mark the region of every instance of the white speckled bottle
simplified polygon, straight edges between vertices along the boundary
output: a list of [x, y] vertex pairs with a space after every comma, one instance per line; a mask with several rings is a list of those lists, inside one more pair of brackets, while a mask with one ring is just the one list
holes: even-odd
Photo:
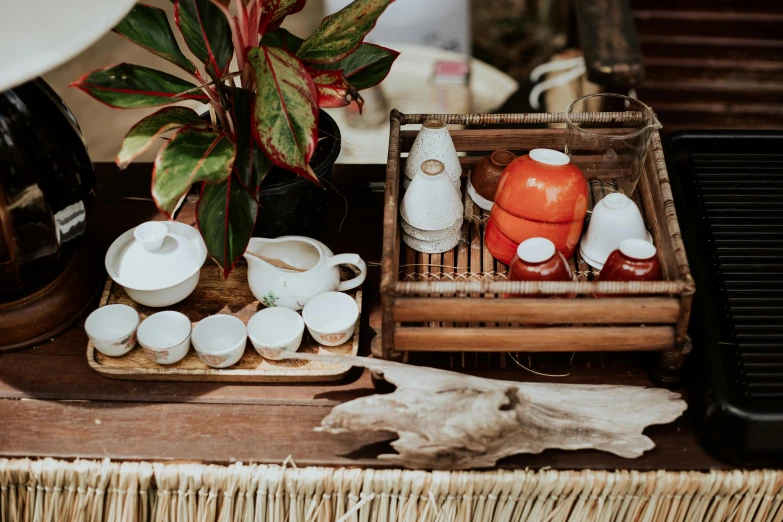
[[406, 162], [403, 183], [403, 187], [407, 189], [417, 173], [422, 162], [431, 159], [437, 160], [443, 163], [448, 176], [457, 190], [461, 192], [461, 179], [462, 170], [456, 150], [446, 125], [442, 120], [431, 119], [424, 122], [411, 148]]
[[463, 218], [463, 204], [460, 196], [455, 189], [441, 161], [428, 159], [421, 163], [419, 172], [411, 183], [401, 203], [400, 212], [403, 223], [407, 225], [402, 235], [403, 241], [417, 251], [429, 253], [444, 252], [454, 247], [461, 240], [461, 225]]

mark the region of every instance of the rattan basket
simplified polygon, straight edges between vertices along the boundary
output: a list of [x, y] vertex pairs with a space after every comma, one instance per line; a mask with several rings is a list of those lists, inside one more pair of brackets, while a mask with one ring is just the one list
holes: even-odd
[[[564, 128], [508, 129], [511, 125], [564, 123], [564, 114], [495, 114], [491, 115], [403, 114], [392, 110], [385, 193], [384, 234], [382, 261], [382, 340], [374, 351], [377, 356], [391, 359], [407, 351], [496, 352], [613, 351], [658, 351], [662, 369], [677, 370], [681, 365], [687, 341], [686, 331], [694, 288], [674, 207], [659, 134], [654, 132], [642, 176], [634, 196], [656, 244], [664, 278], [658, 282], [595, 282], [596, 273], [576, 255], [570, 262], [579, 279], [573, 282], [530, 282], [506, 281], [506, 266], [492, 258], [482, 242], [487, 215], [465, 196], [465, 219], [461, 243], [450, 252], [432, 255], [417, 253], [401, 242], [398, 209], [401, 197], [402, 154], [409, 150], [417, 131], [403, 131], [400, 127], [438, 118], [449, 124], [477, 127], [450, 131], [457, 151], [470, 154], [461, 158], [464, 179], [483, 156], [499, 148], [522, 154], [536, 147], [563, 149]], [[581, 116], [589, 122], [610, 122], [627, 117], [627, 113], [586, 113]], [[556, 294], [551, 299], [536, 298], [534, 294]], [[520, 294], [524, 297], [502, 298], [502, 294]], [[592, 298], [592, 294], [612, 294], [602, 299]]]

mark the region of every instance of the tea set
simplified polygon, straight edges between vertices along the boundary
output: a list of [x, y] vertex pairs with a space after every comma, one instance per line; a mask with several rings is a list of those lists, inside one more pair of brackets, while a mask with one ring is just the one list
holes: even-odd
[[[169, 310], [154, 313], [142, 321], [134, 308], [121, 304], [106, 305], [95, 310], [86, 320], [85, 329], [96, 350], [107, 356], [117, 357], [127, 354], [138, 343], [149, 360], [160, 365], [170, 365], [182, 360], [192, 348], [203, 363], [214, 368], [225, 368], [236, 364], [244, 353], [248, 339], [262, 357], [273, 360], [283, 358], [283, 352], [295, 352], [301, 344], [306, 326], [314, 340], [324, 346], [338, 346], [348, 341], [354, 333], [359, 315], [358, 306], [353, 298], [343, 292], [360, 286], [366, 278], [367, 264], [356, 254], [335, 254], [323, 242], [303, 236], [285, 236], [276, 239], [252, 238], [244, 255], [248, 263], [247, 278], [251, 292], [264, 307], [254, 314], [247, 324], [233, 315], [219, 314], [206, 317], [193, 326], [190, 318], [180, 312]], [[141, 305], [157, 308], [170, 306], [187, 298], [197, 287], [201, 268], [207, 257], [206, 247], [198, 230], [186, 224], [170, 221], [144, 223], [120, 235], [107, 251], [105, 262], [110, 277], [125, 289], [129, 297]], [[341, 282], [339, 268], [341, 264], [354, 265], [360, 274], [349, 280]]]
[[[661, 279], [661, 271], [656, 250], [638, 207], [628, 196], [620, 192], [609, 193], [594, 205], [584, 235], [583, 230], [588, 213], [589, 191], [584, 174], [566, 153], [550, 149], [539, 148], [517, 158], [512, 151], [498, 150], [481, 159], [466, 181], [466, 193], [477, 206], [491, 212], [484, 231], [484, 243], [494, 258], [509, 266], [508, 280], [551, 281], [575, 280], [567, 261], [578, 248], [582, 259], [600, 272], [598, 281], [644, 281]], [[415, 250], [429, 254], [445, 252], [455, 247], [462, 238], [463, 207], [459, 176], [459, 160], [444, 121], [427, 119], [417, 135], [405, 164], [404, 193], [400, 207], [402, 241]]]

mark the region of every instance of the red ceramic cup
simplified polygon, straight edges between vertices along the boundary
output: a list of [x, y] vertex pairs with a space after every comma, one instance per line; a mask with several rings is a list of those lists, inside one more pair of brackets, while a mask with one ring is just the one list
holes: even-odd
[[[545, 281], [549, 282], [560, 281], [573, 281], [573, 276], [564, 255], [557, 251], [553, 242], [548, 239], [540, 237], [534, 237], [520, 243], [516, 250], [515, 255], [509, 267], [509, 281]], [[549, 297], [549, 295], [538, 294], [539, 297]]]
[[[622, 241], [617, 249], [610, 253], [604, 266], [597, 278], [598, 281], [654, 281], [661, 280], [662, 276], [660, 263], [657, 257], [657, 250], [653, 244], [641, 239], [632, 238]], [[596, 297], [604, 297], [609, 295], [596, 295]]]

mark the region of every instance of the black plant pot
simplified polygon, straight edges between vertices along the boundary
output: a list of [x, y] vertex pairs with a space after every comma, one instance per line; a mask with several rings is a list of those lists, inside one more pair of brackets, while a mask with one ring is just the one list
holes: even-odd
[[262, 183], [259, 198], [260, 207], [253, 236], [272, 238], [287, 235], [301, 235], [314, 238], [322, 238], [327, 197], [327, 190], [331, 188], [332, 167], [341, 150], [341, 144], [339, 128], [333, 118], [323, 111], [319, 111], [319, 141], [310, 164], [323, 186], [321, 187], [302, 177], [280, 168], [273, 168]]

